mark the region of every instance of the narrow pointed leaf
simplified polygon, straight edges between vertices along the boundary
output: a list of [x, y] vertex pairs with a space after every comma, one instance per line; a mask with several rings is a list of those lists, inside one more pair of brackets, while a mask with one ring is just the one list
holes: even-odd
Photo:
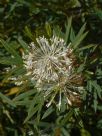
[[71, 25], [72, 21], [72, 17], [70, 17], [68, 21], [68, 25], [66, 27], [65, 40], [66, 44], [68, 44], [68, 42], [70, 34]]
[[54, 110], [52, 106], [46, 110], [42, 118], [43, 119], [50, 115]]
[[3, 101], [8, 103], [10, 105], [14, 107], [16, 106], [12, 100], [11, 100], [6, 96], [1, 93], [0, 92], [0, 97]]

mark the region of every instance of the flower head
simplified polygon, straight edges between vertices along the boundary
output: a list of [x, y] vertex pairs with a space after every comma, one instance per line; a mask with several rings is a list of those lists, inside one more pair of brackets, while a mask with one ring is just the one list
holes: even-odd
[[67, 58], [66, 55], [67, 51], [72, 49], [68, 49], [65, 45], [65, 43], [63, 39], [56, 37], [53, 36], [51, 39], [47, 40], [46, 38], [42, 37], [36, 38], [38, 45], [33, 44], [35, 43], [31, 43], [30, 46], [31, 52], [30, 52], [26, 55], [23, 56], [24, 61], [26, 69], [27, 69], [28, 73], [32, 75], [32, 79], [33, 79], [40, 83], [41, 82], [54, 82], [59, 79], [59, 76], [61, 76], [65, 74], [67, 74], [67, 76], [70, 76], [72, 70], [71, 66], [72, 62], [71, 59]]
[[[36, 46], [36, 44], [32, 42], [30, 45], [30, 52], [27, 53], [29, 54], [23, 54], [24, 65], [27, 71], [27, 75], [31, 75], [31, 79], [32, 81], [36, 81], [36, 87], [39, 89], [46, 90], [45, 92], [45, 96], [46, 96], [51, 93], [49, 92], [55, 88], [59, 88], [60, 96], [59, 100], [60, 98], [59, 106], [61, 102], [61, 94], [62, 92], [66, 94], [67, 90], [69, 93], [67, 94], [74, 94], [70, 91], [76, 90], [77, 86], [73, 82], [73, 78], [76, 79], [76, 77], [79, 81], [79, 75], [74, 74], [73, 57], [72, 58], [73, 50], [68, 46], [67, 48], [63, 39], [55, 36], [51, 37], [53, 38], [47, 39], [44, 37], [40, 37], [36, 38], [37, 44]], [[68, 103], [72, 103], [69, 101], [68, 99]]]

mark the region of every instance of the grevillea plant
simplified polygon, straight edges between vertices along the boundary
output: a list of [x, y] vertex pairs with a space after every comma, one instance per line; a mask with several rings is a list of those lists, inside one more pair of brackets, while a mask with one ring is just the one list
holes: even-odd
[[[82, 95], [84, 91], [83, 80], [84, 79], [82, 73], [77, 73], [77, 70], [80, 65], [75, 54], [76, 50], [77, 52], [77, 47], [81, 42], [86, 35], [88, 33], [83, 33], [85, 28], [85, 24], [80, 30], [79, 33], [75, 36], [72, 32], [71, 22], [71, 18], [70, 17], [67, 28], [65, 36], [60, 30], [60, 34], [58, 34], [55, 30], [52, 35], [50, 32], [51, 32], [50, 27], [47, 26], [48, 30], [47, 29], [48, 34], [48, 38], [45, 38], [45, 36], [38, 36], [33, 43], [32, 41], [29, 46], [22, 51], [22, 55], [21, 57], [23, 66], [25, 69], [25, 74], [21, 75], [16, 75], [18, 76], [13, 75], [7, 79], [14, 82], [16, 86], [21, 86], [27, 83], [28, 79], [36, 89], [38, 93], [41, 92], [44, 98], [44, 100], [47, 104], [46, 105], [48, 108], [54, 102], [60, 111], [62, 103], [63, 99], [67, 107], [79, 104], [80, 106], [81, 100], [81, 95]], [[12, 69], [16, 69], [19, 65], [12, 65]], [[12, 59], [16, 59], [14, 55], [11, 55]], [[6, 71], [9, 72], [11, 68], [7, 68]], [[25, 79], [23, 78], [26, 77]]]
[[[38, 36], [36, 36], [34, 40], [27, 44], [21, 39], [19, 37], [18, 41], [20, 44], [18, 48], [20, 52], [19, 55], [14, 48], [10, 47], [9, 44], [2, 40], [1, 41], [2, 44], [9, 53], [9, 58], [1, 57], [0, 63], [8, 65], [9, 63], [9, 67], [4, 68], [4, 71], [7, 75], [7, 77], [3, 79], [3, 84], [5, 81], [15, 85], [14, 91], [6, 94], [10, 96], [14, 95], [11, 101], [8, 97], [6, 97], [2, 94], [0, 94], [3, 99], [12, 106], [24, 106], [28, 115], [24, 118], [26, 119], [22, 121], [25, 124], [32, 120], [36, 121], [36, 126], [33, 127], [37, 128], [40, 124], [40, 121], [45, 119], [52, 113], [60, 115], [56, 120], [54, 126], [59, 125], [62, 127], [66, 125], [68, 121], [72, 122], [71, 126], [75, 120], [73, 116], [77, 117], [79, 113], [79, 109], [82, 105], [84, 96], [87, 90], [84, 83], [85, 79], [84, 76], [86, 72], [84, 68], [86, 61], [87, 57], [83, 56], [83, 50], [88, 48], [89, 49], [95, 47], [92, 45], [88, 45], [84, 47], [80, 44], [88, 33], [83, 31], [85, 31], [85, 25], [82, 26], [78, 34], [75, 34], [71, 24], [72, 24], [72, 19], [70, 18], [66, 27], [66, 33], [63, 33], [58, 27], [54, 28], [52, 33], [50, 26], [46, 26], [47, 34]], [[83, 127], [83, 122], [80, 118], [79, 123], [81, 122], [81, 127]], [[44, 130], [40, 129], [37, 133]], [[30, 131], [36, 135], [34, 131]], [[59, 119], [60, 124], [57, 123]], [[46, 109], [44, 112], [44, 108]], [[53, 130], [53, 126], [51, 129]], [[45, 130], [45, 125], [44, 128]]]

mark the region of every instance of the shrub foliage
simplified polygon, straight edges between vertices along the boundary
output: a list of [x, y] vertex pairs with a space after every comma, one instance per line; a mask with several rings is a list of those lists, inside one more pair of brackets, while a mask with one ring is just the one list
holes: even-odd
[[[101, 38], [102, 32], [101, 28], [102, 26], [102, 0], [48, 0], [50, 1], [44, 0], [21, 0], [23, 1], [17, 0], [1, 0], [0, 3], [0, 73], [0, 136], [68, 136], [72, 136], [76, 135], [81, 136], [101, 136], [102, 130], [102, 56]], [[29, 74], [26, 67], [28, 66], [32, 69], [30, 61], [34, 63], [31, 59], [32, 57], [25, 59], [29, 62], [26, 62], [27, 66], [25, 67], [23, 55], [28, 53], [28, 58], [31, 52], [35, 53], [33, 57], [37, 56], [38, 58], [32, 58], [35, 62], [33, 69], [36, 65], [39, 71], [38, 63], [36, 64], [36, 60], [42, 63], [43, 56], [41, 56], [39, 61], [39, 56], [40, 51], [45, 51], [45, 55], [53, 56], [51, 64], [54, 63], [54, 67], [51, 65], [54, 71], [55, 72], [50, 71], [50, 76], [54, 75], [51, 73], [58, 73], [58, 75], [59, 82], [54, 81], [49, 83], [42, 80], [43, 85], [39, 89], [37, 85], [38, 79], [31, 80], [35, 74], [32, 72]], [[57, 53], [58, 63], [53, 53], [54, 51], [59, 52], [60, 48], [63, 53], [60, 43], [56, 39], [56, 42], [52, 42], [51, 39], [53, 36], [63, 40], [65, 44], [66, 49], [70, 48], [72, 52], [68, 52], [67, 55], [71, 60], [71, 68], [74, 67], [74, 77], [72, 72], [70, 75], [70, 77], [66, 78], [68, 76], [65, 73], [65, 66], [65, 59]], [[36, 52], [32, 51], [31, 44], [32, 42], [36, 47]], [[44, 40], [44, 36], [47, 40], [44, 41], [44, 42], [36, 40], [40, 37]], [[46, 62], [39, 66], [44, 68], [45, 63], [47, 68]], [[59, 69], [54, 68], [58, 66], [62, 71], [58, 72]], [[52, 45], [56, 47], [52, 52]], [[47, 42], [51, 44], [49, 47]], [[60, 45], [58, 49], [57, 43]], [[69, 90], [65, 91], [65, 87]], [[71, 79], [69, 85], [69, 78]], [[49, 72], [49, 69], [46, 70]]]

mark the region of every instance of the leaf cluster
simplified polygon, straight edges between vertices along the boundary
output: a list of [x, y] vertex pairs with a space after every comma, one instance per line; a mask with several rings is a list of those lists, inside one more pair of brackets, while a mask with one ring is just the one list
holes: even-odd
[[[101, 136], [102, 130], [102, 56], [101, 38], [102, 32], [101, 28], [102, 26], [102, 0], [48, 0], [36, 0], [38, 1], [28, 0], [30, 1], [25, 0], [19, 1], [21, 0], [12, 1], [14, 0], [1, 0], [0, 3], [0, 64], [0, 136], [12, 136], [10, 135], [18, 136], [45, 136], [71, 136], [75, 135], [88, 136]], [[79, 65], [76, 69], [76, 73], [81, 73], [83, 76], [83, 85], [85, 89], [82, 94], [82, 104], [78, 103], [71, 107], [66, 104], [64, 98], [62, 99], [62, 103], [60, 111], [58, 110], [56, 101], [58, 101], [58, 96], [52, 95], [51, 93], [50, 97], [45, 100], [43, 92], [38, 92], [34, 84], [30, 82], [30, 77], [25, 75], [26, 71], [23, 65], [22, 57], [22, 53], [29, 49], [29, 44], [31, 41], [36, 42], [36, 37], [44, 35], [48, 38], [54, 35], [64, 38], [66, 45], [70, 43], [70, 46], [74, 49], [74, 53], [77, 59]], [[15, 81], [7, 79], [14, 77], [18, 77], [19, 75], [23, 77], [17, 81], [23, 80], [24, 84], [20, 86], [16, 86]], [[48, 107], [46, 106], [49, 100], [51, 99], [52, 105]], [[8, 66], [10, 70], [9, 73], [7, 72]], [[17, 66], [12, 68], [15, 64]], [[82, 28], [79, 30], [80, 26]], [[53, 98], [55, 97], [55, 101]]]

